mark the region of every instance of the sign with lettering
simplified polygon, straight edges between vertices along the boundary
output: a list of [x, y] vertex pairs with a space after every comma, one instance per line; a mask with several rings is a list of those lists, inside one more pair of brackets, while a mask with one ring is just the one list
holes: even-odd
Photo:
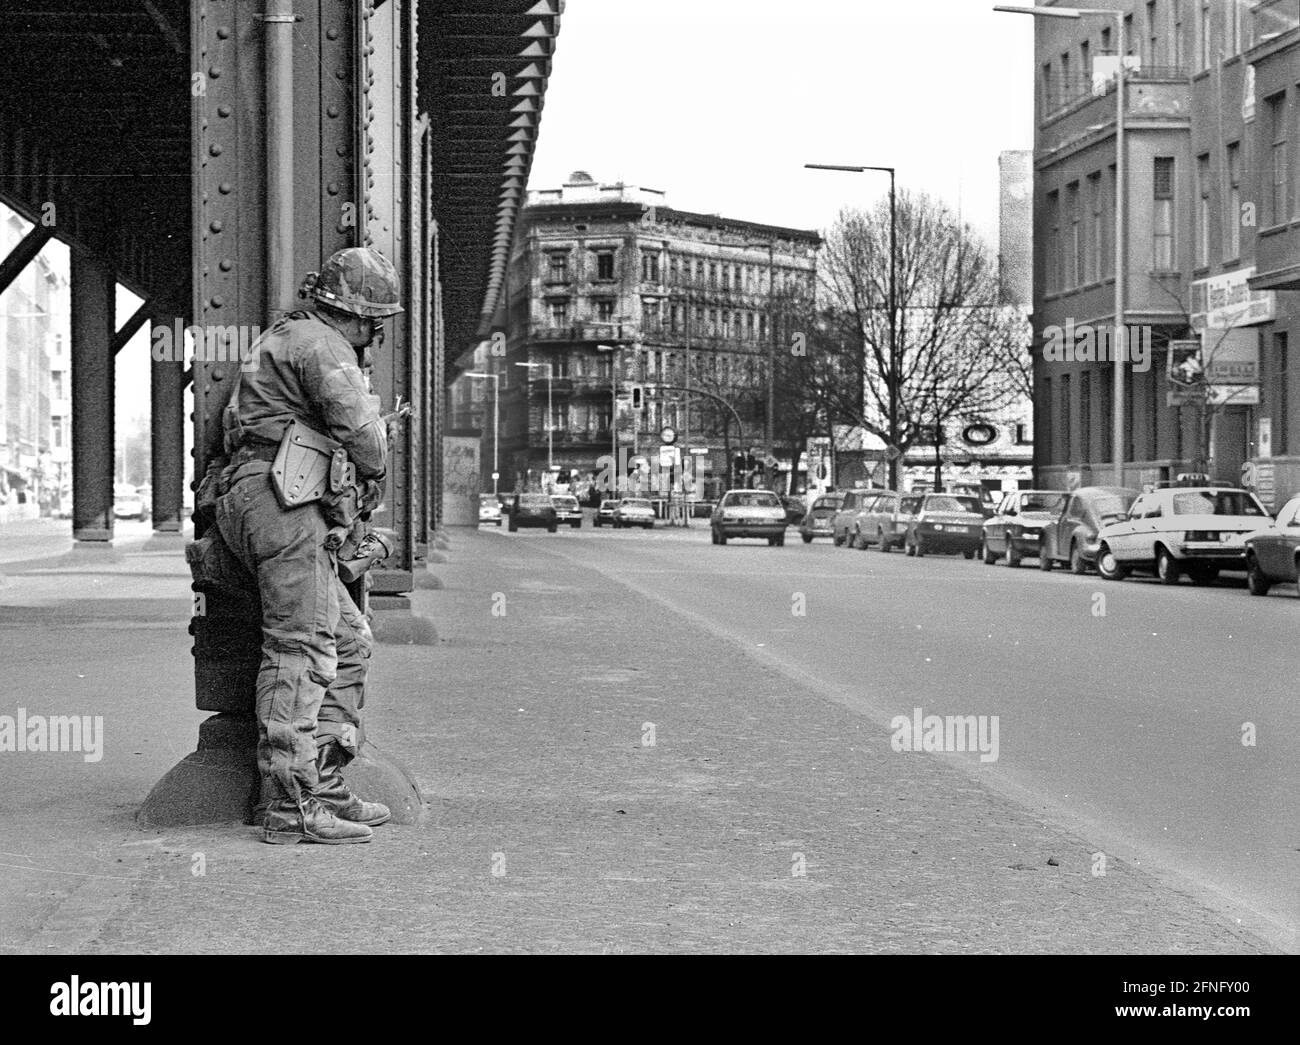
[[1276, 293], [1271, 291], [1256, 291], [1249, 288], [1248, 281], [1255, 274], [1256, 268], [1252, 266], [1193, 282], [1191, 286], [1193, 309], [1193, 325], [1198, 329], [1226, 330], [1234, 327], [1252, 325], [1271, 321], [1276, 318]]

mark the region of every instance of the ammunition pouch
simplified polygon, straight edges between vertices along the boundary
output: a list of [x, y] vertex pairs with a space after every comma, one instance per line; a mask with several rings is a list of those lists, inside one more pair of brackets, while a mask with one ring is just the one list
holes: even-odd
[[272, 466], [272, 484], [283, 508], [294, 508], [320, 500], [332, 487], [331, 481], [336, 451], [342, 452], [345, 461], [347, 456], [338, 442], [312, 429], [295, 418], [286, 427]]

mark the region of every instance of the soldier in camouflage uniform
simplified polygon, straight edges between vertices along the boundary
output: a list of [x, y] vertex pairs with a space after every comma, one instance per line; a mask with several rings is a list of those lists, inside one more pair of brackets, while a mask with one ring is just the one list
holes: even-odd
[[[262, 606], [263, 648], [256, 689], [264, 840], [275, 843], [370, 841], [372, 827], [388, 820], [391, 812], [382, 804], [362, 801], [350, 792], [340, 771], [355, 756], [372, 633], [338, 576], [333, 552], [325, 546], [330, 527], [378, 505], [387, 464], [387, 429], [359, 366], [370, 344], [382, 341], [384, 318], [401, 312], [398, 275], [391, 264], [372, 248], [350, 248], [337, 253], [305, 281], [299, 295], [313, 299], [311, 307], [285, 314], [255, 342], [252, 365], [242, 374], [225, 416], [226, 451], [230, 456], [216, 507], [217, 528], [231, 551], [256, 580]], [[355, 469], [355, 486], [343, 497], [287, 507], [273, 484], [272, 465], [285, 430], [294, 421], [341, 444]]]

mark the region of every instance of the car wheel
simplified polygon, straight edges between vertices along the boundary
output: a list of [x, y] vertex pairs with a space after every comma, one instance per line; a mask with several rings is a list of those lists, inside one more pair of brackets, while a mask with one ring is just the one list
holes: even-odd
[[989, 565], [995, 564], [997, 560], [997, 555], [991, 551], [986, 540], [981, 540], [980, 549], [981, 559], [984, 564]]
[[581, 520], [575, 520], [571, 522], [571, 528], [581, 528]]
[[1018, 568], [1021, 563], [1021, 555], [1014, 546], [1010, 533], [1005, 535], [1006, 549], [1006, 565], [1011, 568]]
[[725, 532], [719, 531], [718, 538], [718, 543], [721, 545], [726, 545], [728, 540], [727, 536]]
[[1167, 585], [1176, 585], [1180, 582], [1183, 572], [1181, 566], [1164, 547], [1160, 546], [1157, 551], [1156, 564], [1156, 574], [1161, 583]]
[[913, 543], [915, 557], [924, 557], [926, 553], [925, 543], [921, 535], [918, 534], [915, 538]]
[[1069, 560], [1071, 572], [1076, 575], [1083, 575], [1087, 573], [1087, 564], [1083, 557], [1077, 541], [1072, 541]]
[[802, 534], [802, 539], [805, 544], [810, 544], [813, 539], [812, 535], [808, 534]]
[[968, 549], [963, 552], [963, 555], [966, 560], [973, 560], [975, 553], [975, 549]]
[[865, 550], [867, 546], [865, 539], [862, 536], [860, 529], [855, 529], [851, 543], [852, 548], [859, 550]]
[[516, 522], [513, 518], [509, 523], [508, 530], [512, 533], [517, 532], [518, 527]]
[[784, 547], [785, 541], [785, 535], [783, 534], [775, 538], [775, 545], [778, 547]]
[[837, 532], [833, 532], [832, 536], [833, 546], [836, 547], [841, 547], [843, 543], [843, 539], [841, 537]]
[[553, 522], [547, 525], [547, 529], [549, 533], [556, 533], [558, 529], [558, 523]]
[[1038, 564], [1041, 571], [1046, 572], [1051, 572], [1055, 564], [1051, 556], [1048, 555], [1045, 550], [1040, 550], [1040, 554], [1038, 560]]
[[1247, 564], [1247, 583], [1250, 594], [1256, 596], [1264, 596], [1268, 594], [1272, 584], [1260, 567], [1257, 559], [1254, 554], [1249, 554]]
[[1119, 562], [1107, 545], [1103, 544], [1098, 551], [1097, 566], [1099, 575], [1105, 580], [1122, 580], [1128, 575], [1128, 567]]
[[884, 553], [887, 553], [891, 551], [891, 544], [886, 538], [882, 530], [878, 530], [877, 535], [877, 544], [878, 550]]

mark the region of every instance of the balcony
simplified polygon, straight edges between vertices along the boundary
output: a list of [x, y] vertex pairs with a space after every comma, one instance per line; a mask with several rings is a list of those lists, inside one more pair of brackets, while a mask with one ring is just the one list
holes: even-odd
[[631, 343], [637, 340], [637, 327], [634, 323], [612, 321], [606, 322], [590, 320], [561, 324], [529, 324], [529, 339], [535, 341], [568, 342], [572, 343], [593, 342], [616, 344]]

